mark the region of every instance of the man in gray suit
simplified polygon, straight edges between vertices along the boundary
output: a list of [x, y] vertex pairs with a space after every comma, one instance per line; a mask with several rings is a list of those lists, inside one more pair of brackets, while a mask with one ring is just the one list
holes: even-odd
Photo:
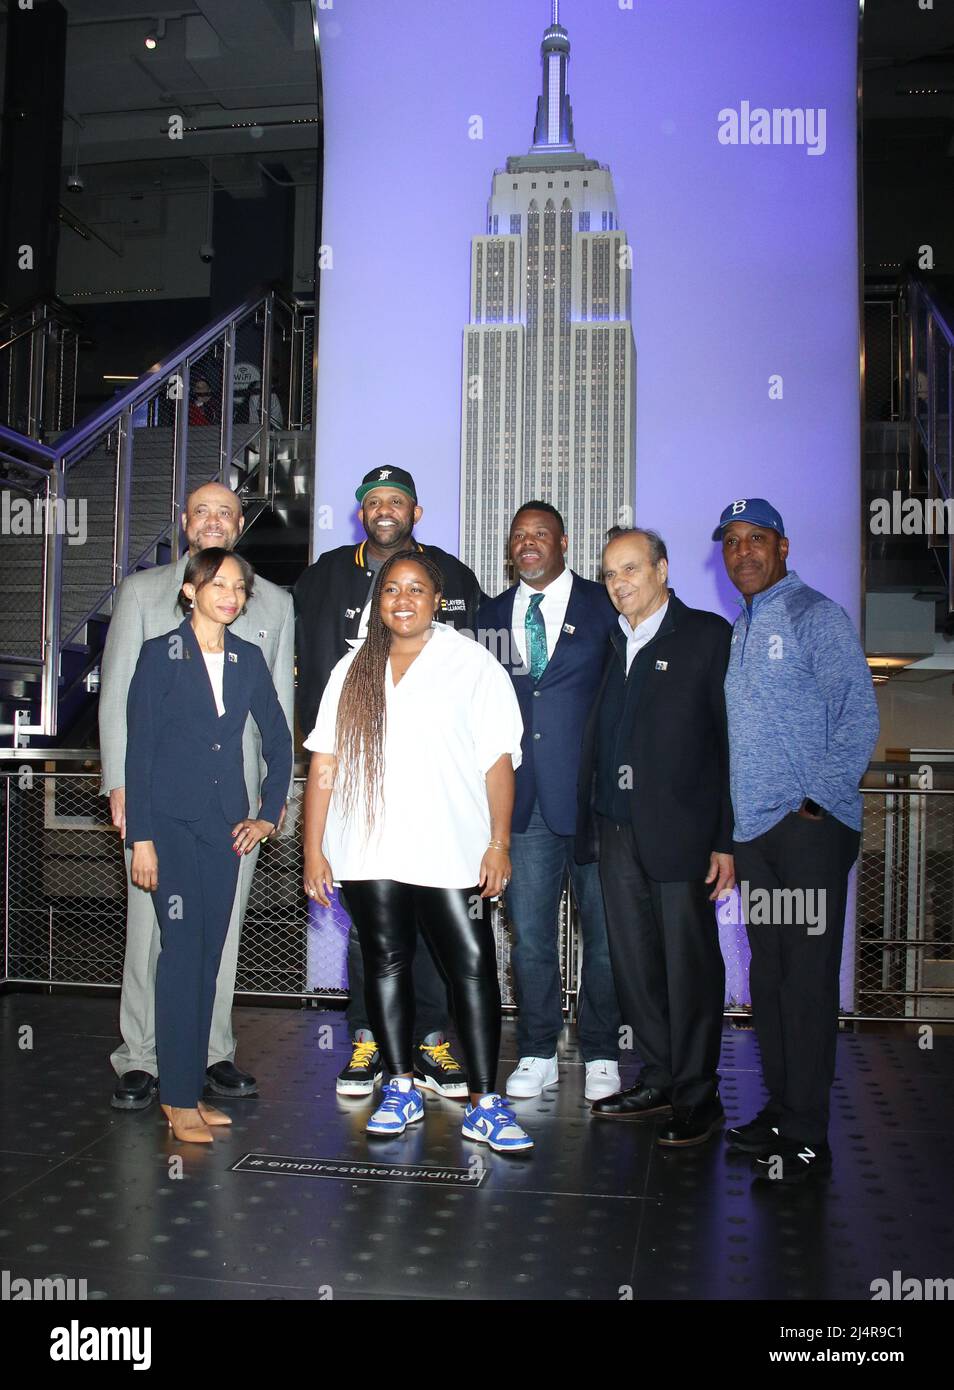
[[[182, 619], [177, 600], [187, 559], [185, 554], [178, 561], [130, 575], [118, 588], [104, 652], [99, 708], [102, 777], [101, 794], [109, 796], [112, 821], [125, 839], [126, 697], [143, 642], [176, 628]], [[130, 889], [131, 852], [127, 850], [127, 937], [120, 1011], [122, 1042], [110, 1058], [119, 1078], [111, 1103], [117, 1109], [145, 1109], [158, 1091], [154, 1017], [156, 967], [161, 937], [151, 895]], [[242, 857], [234, 906], [218, 975], [209, 1049], [207, 1079], [212, 1092], [232, 1097], [256, 1094], [256, 1079], [235, 1067], [231, 1017], [240, 935], [259, 849]], [[294, 729], [294, 615], [291, 595], [258, 576], [247, 612], [234, 620], [231, 631], [262, 648], [290, 729]], [[190, 493], [181, 520], [190, 555], [208, 547], [234, 548], [244, 526], [239, 497], [218, 483], [207, 483]], [[264, 772], [258, 728], [250, 717], [242, 739], [246, 781], [252, 813], [259, 804], [259, 791]]]

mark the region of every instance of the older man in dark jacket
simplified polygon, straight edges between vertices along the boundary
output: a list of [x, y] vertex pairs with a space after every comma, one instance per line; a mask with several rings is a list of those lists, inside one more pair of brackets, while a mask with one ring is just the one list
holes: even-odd
[[600, 688], [585, 730], [581, 768], [577, 858], [599, 861], [611, 957], [621, 1010], [644, 1066], [634, 1086], [592, 1106], [595, 1117], [638, 1120], [658, 1117], [657, 1143], [681, 1147], [705, 1142], [723, 1122], [717, 1075], [724, 996], [724, 969], [713, 901], [734, 886], [727, 730], [723, 687], [731, 635], [729, 624], [718, 615], [686, 607], [668, 587], [668, 557], [661, 536], [634, 528], [616, 535], [604, 549], [603, 579], [619, 618]]

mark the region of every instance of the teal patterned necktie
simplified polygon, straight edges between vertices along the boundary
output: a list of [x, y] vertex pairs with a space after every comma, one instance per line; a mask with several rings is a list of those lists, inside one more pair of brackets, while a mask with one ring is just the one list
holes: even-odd
[[531, 678], [534, 682], [538, 682], [546, 668], [548, 661], [548, 653], [545, 623], [539, 607], [544, 595], [536, 592], [530, 599], [525, 621], [527, 652]]

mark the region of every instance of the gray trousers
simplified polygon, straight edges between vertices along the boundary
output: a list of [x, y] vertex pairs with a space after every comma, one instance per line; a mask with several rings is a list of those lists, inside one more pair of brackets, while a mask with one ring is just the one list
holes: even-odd
[[[132, 885], [130, 876], [132, 851], [126, 850], [127, 901], [127, 931], [120, 1010], [120, 1030], [123, 1041], [111, 1055], [111, 1063], [119, 1076], [138, 1069], [158, 1076], [155, 1036], [155, 1001], [156, 969], [160, 948], [160, 932], [151, 894]], [[234, 1060], [235, 1042], [231, 1020], [241, 930], [260, 847], [256, 846], [252, 852], [242, 857], [234, 902], [218, 973], [209, 1044], [208, 1065]]]

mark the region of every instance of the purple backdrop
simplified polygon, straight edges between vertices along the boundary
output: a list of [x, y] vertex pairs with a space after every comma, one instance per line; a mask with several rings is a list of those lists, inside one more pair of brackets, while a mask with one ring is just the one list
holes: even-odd
[[[622, 226], [634, 251], [633, 312], [637, 357], [636, 520], [661, 530], [671, 548], [673, 584], [685, 601], [735, 615], [735, 602], [710, 531], [728, 500], [766, 494], [781, 511], [792, 539], [791, 566], [859, 618], [859, 362], [856, 150], [857, 0], [804, 0], [792, 7], [756, 0], [561, 0], [560, 17], [572, 44], [569, 78], [577, 149], [611, 167]], [[529, 148], [540, 81], [539, 44], [551, 14], [548, 0], [336, 0], [318, 13], [327, 127], [322, 242], [334, 259], [322, 273], [316, 500], [334, 520], [315, 534], [316, 553], [355, 536], [353, 487], [368, 468], [390, 462], [413, 470], [425, 509], [420, 537], [457, 549], [461, 341], [468, 314], [470, 238], [483, 231], [493, 170]], [[721, 144], [719, 112], [754, 107], [826, 109], [825, 152], [812, 155], [803, 144]], [[782, 399], [770, 399], [770, 378], [782, 377]], [[483, 139], [469, 138], [474, 115], [483, 120]]]

